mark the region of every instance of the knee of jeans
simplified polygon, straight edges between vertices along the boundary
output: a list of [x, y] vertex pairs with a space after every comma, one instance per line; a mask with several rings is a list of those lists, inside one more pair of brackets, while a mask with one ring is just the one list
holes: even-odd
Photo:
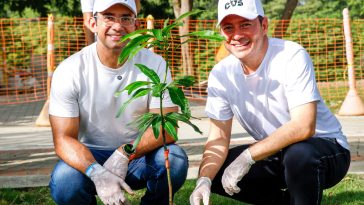
[[174, 188], [180, 188], [183, 184], [186, 179], [187, 175], [188, 167], [188, 158], [185, 152], [182, 148], [177, 145], [171, 145], [169, 146], [170, 152], [169, 151], [170, 171], [171, 177], [173, 180]]
[[[177, 145], [173, 144], [171, 144], [167, 146], [169, 150], [169, 155], [168, 155], [170, 167], [170, 174], [173, 181], [173, 188], [176, 189], [180, 188], [183, 184], [187, 176], [188, 166], [188, 160], [187, 156], [185, 152], [182, 148]], [[164, 153], [163, 155], [164, 149], [162, 148], [160, 149], [159, 149], [155, 156], [156, 163], [157, 167], [157, 172], [155, 172], [155, 177], [158, 178], [163, 177], [161, 176], [166, 176], [165, 162]]]
[[55, 167], [52, 173], [49, 185], [52, 197], [57, 204], [75, 204], [72, 202], [77, 201], [76, 198], [83, 197], [81, 192], [85, 193], [85, 188], [88, 184], [93, 183], [85, 175], [61, 161]]
[[316, 169], [319, 162], [319, 161], [315, 155], [315, 150], [309, 144], [299, 143], [298, 143], [287, 148], [284, 154], [283, 163], [285, 167], [286, 173], [289, 173], [293, 178], [298, 177], [303, 173], [306, 171], [310, 172], [312, 170]]

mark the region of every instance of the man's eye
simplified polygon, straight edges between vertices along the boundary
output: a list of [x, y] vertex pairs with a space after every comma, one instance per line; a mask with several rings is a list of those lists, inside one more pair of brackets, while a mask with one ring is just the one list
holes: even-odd
[[128, 17], [121, 17], [121, 21], [130, 21], [130, 18]]
[[244, 23], [239, 26], [242, 28], [246, 28], [250, 26], [252, 24], [248, 23]]
[[230, 26], [225, 26], [227, 27], [223, 27], [223, 30], [226, 32], [230, 32], [234, 29]]
[[114, 21], [115, 18], [112, 16], [104, 16], [105, 19], [109, 21]]

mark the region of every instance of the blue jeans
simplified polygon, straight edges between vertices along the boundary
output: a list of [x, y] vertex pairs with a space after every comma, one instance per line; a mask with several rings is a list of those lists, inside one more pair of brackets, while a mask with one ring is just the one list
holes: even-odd
[[308, 139], [291, 145], [283, 149], [277, 153], [263, 160], [257, 161], [237, 185], [241, 188], [240, 192], [231, 196], [226, 193], [222, 187], [221, 180], [225, 168], [233, 162], [249, 145], [238, 146], [230, 149], [224, 164], [215, 178], [212, 183], [212, 192], [241, 201], [253, 204], [272, 205], [311, 205], [320, 204], [322, 198], [323, 190], [331, 187], [337, 184], [347, 173], [350, 163], [350, 152], [339, 145], [335, 140], [324, 138], [310, 138]]
[[[125, 181], [134, 190], [146, 188], [146, 193], [142, 198], [140, 204], [146, 205], [149, 204], [157, 204], [159, 205], [168, 204], [168, 192], [167, 173], [165, 168], [164, 149], [162, 147], [140, 158], [133, 160], [129, 163], [128, 170]], [[52, 173], [49, 185], [52, 197], [57, 204], [78, 205], [96, 204], [96, 190], [93, 182], [85, 175], [81, 172], [68, 165], [64, 161], [60, 160], [56, 165]], [[173, 194], [178, 191], [186, 180], [188, 167], [188, 159], [186, 154], [182, 148], [175, 144], [168, 145], [169, 152], [170, 170], [173, 190]], [[115, 150], [91, 150], [91, 151], [98, 163], [103, 164]]]

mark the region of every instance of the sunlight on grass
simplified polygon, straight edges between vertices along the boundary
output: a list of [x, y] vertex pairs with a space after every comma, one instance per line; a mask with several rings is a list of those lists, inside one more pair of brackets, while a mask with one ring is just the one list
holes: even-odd
[[[364, 205], [364, 175], [347, 175], [340, 183], [333, 187], [324, 191], [324, 195], [322, 203], [324, 205]], [[48, 187], [40, 187], [36, 188], [8, 189], [0, 189], [0, 205], [52, 205], [56, 204], [51, 199]], [[187, 180], [181, 189], [175, 194], [175, 205], [189, 205], [189, 197], [194, 188], [195, 180]], [[240, 205], [245, 205], [243, 203], [213, 194], [212, 195], [210, 200], [212, 205], [225, 205], [229, 204]], [[132, 204], [136, 205], [140, 203], [140, 199], [143, 195], [145, 190], [136, 191], [135, 196], [128, 196]], [[98, 205], [103, 205], [102, 204], [98, 199]]]

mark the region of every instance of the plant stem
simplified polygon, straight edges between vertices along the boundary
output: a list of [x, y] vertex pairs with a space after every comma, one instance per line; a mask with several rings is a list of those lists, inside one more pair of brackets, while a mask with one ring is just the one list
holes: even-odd
[[[165, 127], [164, 117], [162, 109], [163, 107], [163, 95], [164, 91], [160, 93], [160, 112], [162, 124], [162, 132], [164, 151], [165, 161], [165, 165], [167, 173], [167, 177], [169, 194], [169, 205], [173, 205], [172, 182], [171, 183], [170, 171], [169, 154], [169, 150], [166, 145], [166, 135], [164, 127]], [[165, 38], [165, 40], [163, 43], [163, 48], [164, 46], [163, 52], [164, 50], [164, 54], [168, 59], [168, 54], [169, 46], [168, 42]], [[167, 79], [167, 77], [169, 66], [169, 61], [167, 58], [166, 63], [165, 74], [163, 82], [165, 83]]]
[[164, 157], [165, 155], [165, 163], [167, 174], [168, 185], [169, 191], [169, 205], [173, 205], [173, 199], [172, 190], [172, 186], [170, 174], [170, 169], [169, 156], [168, 158], [169, 154], [169, 150], [165, 145]]

